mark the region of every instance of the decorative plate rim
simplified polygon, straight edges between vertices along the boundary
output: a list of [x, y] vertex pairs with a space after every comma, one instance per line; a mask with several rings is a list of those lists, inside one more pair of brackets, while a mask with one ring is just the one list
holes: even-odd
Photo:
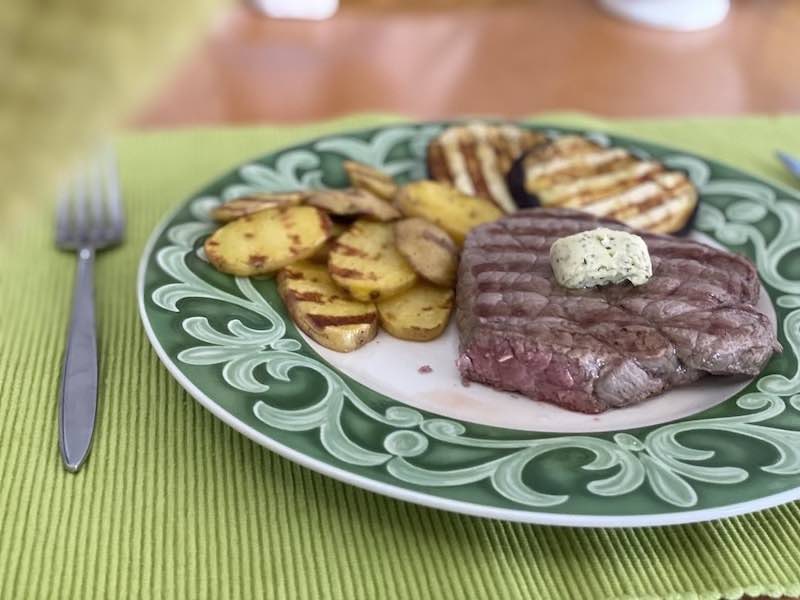
[[[620, 527], [653, 526], [688, 523], [733, 516], [764, 509], [795, 500], [800, 499], [800, 486], [788, 490], [746, 501], [714, 507], [652, 514], [617, 515], [540, 511], [533, 509], [512, 509], [455, 499], [415, 490], [371, 478], [334, 465], [295, 449], [259, 431], [228, 411], [199, 388], [180, 368], [162, 345], [147, 314], [146, 299], [146, 279], [150, 260], [158, 241], [179, 213], [199, 197], [195, 193], [165, 215], [151, 234], [143, 249], [138, 268], [136, 292], [140, 318], [153, 349], [172, 377], [197, 401], [219, 419], [243, 435], [294, 462], [330, 477], [376, 493], [430, 507], [482, 517], [540, 524], [588, 527]], [[275, 149], [232, 166], [230, 170], [238, 170], [243, 166], [292, 149], [314, 145], [320, 140], [328, 139], [337, 135], [356, 136], [400, 126], [418, 127], [428, 125], [441, 125], [447, 122], [414, 121], [384, 124], [368, 128], [335, 132], [324, 136], [300, 140], [288, 146]], [[797, 199], [797, 193], [784, 185], [765, 177], [751, 175], [716, 159], [708, 159], [694, 152], [687, 152], [655, 142], [657, 146], [671, 152], [687, 154], [692, 157], [728, 168], [763, 182]], [[577, 129], [568, 125], [549, 125], [545, 123], [522, 121], [527, 125], [534, 125], [539, 128]], [[623, 139], [632, 143], [653, 143], [622, 134]], [[224, 173], [208, 182], [211, 184], [228, 174]], [[585, 131], [597, 132], [594, 128]]]

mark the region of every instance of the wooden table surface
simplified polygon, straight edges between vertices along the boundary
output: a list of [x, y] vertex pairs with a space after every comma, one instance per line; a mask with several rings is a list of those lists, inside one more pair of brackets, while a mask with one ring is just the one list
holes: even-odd
[[140, 128], [205, 124], [306, 121], [366, 110], [393, 111], [424, 119], [466, 114], [524, 115], [544, 110], [582, 110], [609, 116], [653, 116], [789, 112], [800, 110], [800, 3], [796, 0], [734, 0], [731, 15], [721, 26], [703, 32], [673, 33], [638, 27], [606, 15], [587, 0], [544, 0], [517, 2], [487, 1], [442, 8], [441, 2], [417, 0], [346, 0], [334, 19], [321, 22], [271, 20], [241, 5], [230, 9], [132, 123]]

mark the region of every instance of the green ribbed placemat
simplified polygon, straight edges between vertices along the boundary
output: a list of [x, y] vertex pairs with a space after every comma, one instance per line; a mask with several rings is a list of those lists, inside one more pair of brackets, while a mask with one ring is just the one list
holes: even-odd
[[[62, 471], [56, 448], [56, 391], [74, 261], [51, 250], [52, 215], [32, 214], [29, 222], [0, 223], [0, 598], [261, 598], [438, 598], [633, 597], [720, 598], [748, 594], [800, 595], [800, 504], [788, 505], [759, 514], [700, 525], [634, 530], [583, 530], [511, 524], [449, 514], [384, 498], [325, 478], [268, 452], [225, 426], [194, 402], [169, 376], [147, 344], [136, 313], [135, 272], [145, 239], [164, 214], [201, 185], [241, 160], [305, 138], [342, 129], [375, 125], [396, 119], [384, 116], [363, 116], [307, 126], [126, 134], [118, 144], [129, 224], [125, 247], [100, 258], [97, 273], [102, 365], [100, 422], [90, 463], [77, 477]], [[607, 122], [578, 115], [559, 115], [545, 120], [608, 129], [698, 151], [789, 184], [772, 155], [777, 146], [800, 154], [800, 117], [665, 121]]]

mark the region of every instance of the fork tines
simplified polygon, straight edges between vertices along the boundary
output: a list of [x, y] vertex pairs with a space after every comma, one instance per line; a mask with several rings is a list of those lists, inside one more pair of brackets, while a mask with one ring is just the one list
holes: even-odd
[[56, 242], [59, 247], [66, 249], [90, 248], [99, 249], [118, 244], [122, 239], [124, 228], [124, 218], [115, 157], [112, 147], [108, 145], [100, 150], [94, 158], [81, 161], [69, 183], [61, 187], [56, 212]]

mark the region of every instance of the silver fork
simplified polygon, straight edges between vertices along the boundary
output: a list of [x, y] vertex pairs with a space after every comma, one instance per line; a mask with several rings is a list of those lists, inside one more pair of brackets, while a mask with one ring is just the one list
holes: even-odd
[[97, 411], [98, 379], [98, 360], [94, 297], [94, 264], [96, 252], [118, 245], [123, 239], [124, 219], [115, 156], [109, 146], [102, 150], [95, 159], [82, 164], [70, 183], [62, 188], [58, 199], [56, 213], [56, 244], [60, 250], [76, 252], [78, 261], [74, 285], [72, 308], [65, 351], [59, 395], [59, 446], [64, 465], [68, 471], [77, 472], [85, 461], [90, 451]]

